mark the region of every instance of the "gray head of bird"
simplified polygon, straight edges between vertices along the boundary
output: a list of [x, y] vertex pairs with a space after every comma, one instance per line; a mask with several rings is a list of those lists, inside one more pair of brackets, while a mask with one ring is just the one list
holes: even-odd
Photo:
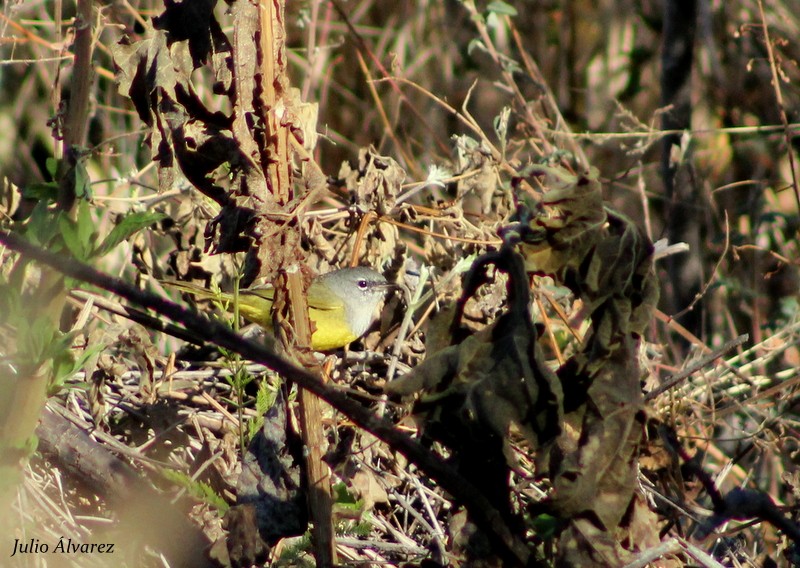
[[352, 267], [338, 270], [324, 274], [318, 278], [318, 283], [323, 285], [327, 289], [335, 293], [344, 305], [346, 319], [353, 334], [358, 337], [362, 336], [368, 329], [374, 320], [377, 307], [384, 298], [388, 290], [397, 286], [389, 282], [379, 272], [367, 267]]

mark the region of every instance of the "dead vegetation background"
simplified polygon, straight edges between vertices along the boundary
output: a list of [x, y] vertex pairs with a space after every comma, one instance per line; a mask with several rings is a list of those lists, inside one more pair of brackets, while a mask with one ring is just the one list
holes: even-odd
[[[685, 94], [691, 121], [667, 156], [691, 222], [680, 239], [671, 229], [676, 209], [663, 184], [661, 71], [665, 8], [658, 2], [418, 3], [412, 6], [374, 0], [341, 4], [311, 1], [286, 6], [287, 71], [303, 102], [319, 105], [297, 120], [328, 186], [295, 223], [313, 273], [354, 261], [380, 267], [426, 297], [411, 306], [390, 298], [379, 325], [361, 342], [365, 356], [334, 361], [333, 384], [379, 408], [382, 382], [424, 361], [428, 313], [458, 296], [462, 260], [498, 244], [497, 232], [513, 212], [512, 180], [526, 164], [567, 162], [598, 168], [606, 201], [636, 221], [655, 240], [668, 234], [691, 245], [680, 266], [658, 262], [663, 314], [650, 324], [643, 349], [649, 415], [678, 435], [651, 438], [642, 449], [640, 484], [657, 519], [664, 564], [789, 566], [796, 554], [790, 546], [797, 491], [798, 191], [793, 157], [798, 107], [798, 3], [723, 2], [698, 5], [691, 72]], [[126, 541], [127, 556], [115, 565], [157, 565], [162, 552], [173, 565], [201, 565], [180, 556], [224, 536], [221, 517], [234, 501], [244, 443], [261, 427], [260, 417], [278, 394], [263, 371], [226, 356], [206, 366], [207, 353], [175, 356], [183, 344], [96, 308], [102, 300], [74, 294], [61, 327], [76, 331], [65, 351], [77, 365], [51, 388], [38, 446], [12, 502], [16, 538], [52, 543], [69, 536], [76, 542]], [[243, 255], [209, 255], [205, 236], [221, 209], [178, 173], [166, 184], [153, 162], [140, 109], [118, 91], [114, 51], [152, 36], [149, 20], [164, 11], [160, 2], [119, 2], [91, 7], [91, 27], [76, 26], [73, 4], [6, 2], [1, 15], [0, 115], [4, 226], [30, 212], [55, 172], [46, 160], [61, 152], [53, 133], [68, 131], [66, 103], [74, 97], [76, 35], [89, 28], [93, 50], [83, 166], [91, 193], [89, 217], [98, 242], [129, 212], [161, 212], [166, 218], [94, 260], [97, 267], [152, 290], [167, 275], [231, 282], [248, 264]], [[431, 556], [456, 566], [467, 556], [449, 498], [399, 456], [335, 412], [325, 411], [322, 422], [334, 474], [337, 547], [340, 564], [400, 565]], [[543, 279], [534, 289], [534, 315], [543, 325], [548, 360], [557, 366], [587, 326], [572, 298]], [[96, 478], [76, 478], [54, 448], [42, 431], [57, 414], [91, 435], [77, 453], [87, 456], [99, 444], [129, 464], [118, 479], [106, 457], [97, 457]], [[195, 96], [210, 112], [231, 115], [230, 101], [216, 91], [210, 64], [190, 74]], [[519, 450], [513, 479], [516, 502], [521, 511], [542, 494], [526, 451]], [[0, 354], [6, 379], [16, 374], [12, 356], [21, 352], [22, 322], [7, 305]], [[274, 565], [311, 565], [311, 546], [302, 538], [284, 540], [270, 552]], [[126, 532], [127, 494], [144, 510], [163, 512], [169, 524]], [[492, 288], [466, 312], [478, 328], [502, 311], [503, 294]], [[529, 524], [530, 541], [545, 560], [552, 554], [548, 528]], [[237, 28], [224, 3], [213, 10], [230, 42]], [[736, 512], [720, 510], [720, 499], [738, 489], [749, 490]], [[3, 286], [22, 286], [9, 253], [3, 255]], [[104, 557], [88, 555], [61, 559], [78, 566], [109, 565]], [[234, 185], [224, 171], [214, 171], [214, 182]], [[755, 506], [767, 494], [778, 508]], [[18, 565], [41, 565], [33, 554]], [[401, 334], [404, 312], [414, 316]], [[746, 343], [728, 344], [745, 333]]]

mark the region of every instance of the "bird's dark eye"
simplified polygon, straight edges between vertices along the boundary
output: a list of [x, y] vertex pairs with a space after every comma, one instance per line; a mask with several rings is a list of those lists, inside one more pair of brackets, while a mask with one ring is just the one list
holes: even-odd
[[368, 283], [366, 279], [359, 279], [357, 283], [357, 286], [362, 290], [366, 290], [368, 287]]

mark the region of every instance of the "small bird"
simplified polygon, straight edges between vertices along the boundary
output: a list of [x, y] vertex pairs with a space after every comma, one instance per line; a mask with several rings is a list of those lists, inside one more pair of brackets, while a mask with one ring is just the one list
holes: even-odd
[[[396, 286], [390, 283], [379, 273], [369, 267], [355, 267], [337, 270], [314, 278], [308, 290], [307, 300], [310, 318], [315, 327], [311, 340], [311, 348], [317, 351], [328, 351], [343, 347], [363, 336], [375, 320], [376, 310], [387, 291]], [[274, 299], [274, 287], [267, 285], [240, 290], [238, 300], [240, 314], [247, 320], [268, 329], [272, 328], [272, 317], [271, 312]], [[233, 302], [233, 293], [218, 293], [190, 283], [165, 280], [164, 284], [203, 299], [216, 299]]]

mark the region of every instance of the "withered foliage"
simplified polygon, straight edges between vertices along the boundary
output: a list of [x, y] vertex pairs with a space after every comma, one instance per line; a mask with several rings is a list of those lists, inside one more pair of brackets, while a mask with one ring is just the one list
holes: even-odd
[[[562, 524], [558, 558], [564, 565], [621, 565], [659, 541], [654, 520], [637, 485], [638, 459], [646, 418], [640, 383], [644, 372], [639, 365], [639, 344], [658, 298], [651, 243], [637, 226], [620, 214], [604, 208], [597, 175], [573, 175], [560, 168], [549, 170], [555, 178], [533, 211], [522, 203], [518, 212], [520, 220], [501, 231], [505, 241], [503, 251], [478, 258], [466, 280], [464, 294], [449, 324], [450, 337], [457, 337], [464, 304], [474, 294], [489, 263], [508, 274], [508, 294], [504, 314], [485, 329], [452, 346], [428, 351], [428, 358], [412, 372], [386, 387], [392, 393], [407, 395], [421, 391], [425, 392], [414, 408], [423, 413], [422, 429], [450, 449], [463, 474], [488, 491], [510, 513], [509, 476], [511, 463], [502, 465], [512, 427], [523, 434], [540, 466], [537, 475], [549, 478], [553, 494], [530, 510], [550, 513]], [[557, 375], [547, 367], [529, 311], [530, 299], [522, 258], [528, 272], [552, 277], [582, 300], [591, 327], [578, 351], [561, 366]], [[510, 249], [516, 244], [521, 256]]]

